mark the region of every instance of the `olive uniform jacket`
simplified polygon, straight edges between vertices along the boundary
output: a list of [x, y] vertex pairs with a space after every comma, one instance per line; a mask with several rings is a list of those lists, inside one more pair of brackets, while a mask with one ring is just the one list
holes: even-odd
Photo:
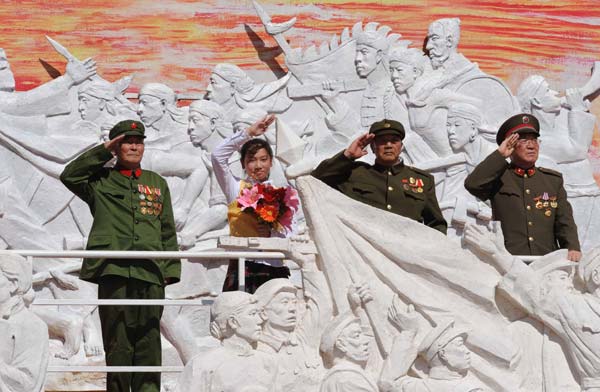
[[[114, 157], [102, 144], [83, 154], [67, 165], [60, 177], [66, 187], [87, 203], [94, 218], [86, 249], [95, 250], [177, 251], [178, 247], [170, 194], [166, 181], [159, 175], [151, 171], [141, 170], [137, 171], [138, 177], [134, 174], [127, 176], [115, 169], [103, 166]], [[162, 286], [167, 279], [171, 284], [179, 281], [181, 268], [179, 260], [145, 260], [111, 261], [107, 259], [88, 259], [84, 260], [80, 275], [80, 279], [97, 283], [101, 276], [114, 275], [129, 278], [135, 278]]]
[[322, 181], [346, 195], [358, 201], [420, 222], [445, 234], [447, 229], [447, 224], [442, 215], [435, 193], [435, 184], [432, 176], [426, 172], [400, 163], [390, 168], [378, 165], [373, 165], [348, 159], [342, 151], [333, 157], [322, 162], [311, 174], [316, 178]]
[[513, 255], [544, 255], [560, 248], [572, 250], [580, 250], [580, 246], [571, 206], [567, 200], [566, 192], [563, 186], [563, 179], [560, 173], [546, 168], [536, 167], [526, 170], [511, 166], [501, 154], [496, 150], [480, 163], [465, 180], [465, 187], [472, 194], [482, 200], [490, 200], [494, 217], [501, 222], [506, 248]]

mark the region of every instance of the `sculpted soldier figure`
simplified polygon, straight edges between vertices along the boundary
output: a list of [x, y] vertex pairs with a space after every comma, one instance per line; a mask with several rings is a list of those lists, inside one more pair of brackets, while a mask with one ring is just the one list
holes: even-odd
[[[535, 166], [539, 152], [539, 122], [534, 116], [527, 114], [518, 114], [505, 121], [500, 128], [497, 135], [497, 142], [499, 148], [482, 161], [465, 180], [465, 187], [472, 194], [482, 200], [491, 200], [494, 219], [501, 221], [507, 250], [514, 255], [543, 255], [563, 247], [569, 250], [569, 260], [578, 261], [581, 256], [577, 230], [563, 184], [562, 175], [556, 171]], [[510, 157], [511, 163], [505, 162]]]
[[278, 368], [276, 359], [271, 355], [256, 350], [256, 344], [261, 332], [262, 319], [256, 298], [250, 294], [238, 291], [222, 292], [214, 301], [210, 311], [211, 323], [210, 327], [211, 335], [220, 341], [220, 346], [197, 355], [187, 363], [177, 385], [176, 392], [240, 392], [251, 391], [280, 392], [276, 385], [277, 373]]
[[[399, 358], [399, 362], [410, 364], [410, 357], [414, 361], [417, 355], [422, 356], [430, 367], [426, 378], [418, 378], [406, 375], [409, 367], [403, 366], [399, 370], [405, 374], [393, 374], [393, 372], [383, 372], [380, 382], [381, 392], [453, 392], [457, 391], [472, 392], [480, 392], [487, 391], [480, 384], [470, 376], [469, 370], [471, 366], [471, 351], [464, 345], [468, 335], [465, 329], [454, 326], [454, 320], [449, 320], [440, 323], [425, 336], [416, 350], [407, 345], [397, 345], [402, 350], [393, 349], [388, 360], [392, 362], [400, 355], [405, 358]], [[383, 369], [390, 370], [390, 364], [386, 364]]]
[[[115, 125], [110, 133], [110, 141], [100, 145], [83, 154], [68, 165], [61, 175], [61, 181], [74, 193], [89, 205], [94, 218], [86, 249], [91, 250], [127, 250], [174, 251], [178, 250], [169, 189], [165, 180], [154, 172], [142, 170], [140, 166], [144, 151], [144, 125], [139, 121], [127, 120]], [[162, 306], [101, 306], [99, 311], [107, 366], [153, 365], [161, 365], [161, 346], [159, 326], [162, 312]], [[165, 286], [179, 281], [180, 260], [129, 260], [85, 259], [80, 274], [80, 278], [98, 284], [98, 298], [103, 299], [164, 299]], [[108, 373], [107, 378], [107, 391], [122, 392], [131, 390], [160, 391], [160, 373]], [[105, 168], [105, 164], [113, 158], [113, 154], [117, 156], [117, 165], [113, 168]]]
[[[573, 370], [579, 378], [583, 392], [596, 392], [600, 390], [600, 330], [600, 317], [598, 310], [600, 303], [600, 249], [597, 248], [586, 254], [578, 264], [568, 261], [565, 252], [561, 251], [541, 258], [528, 266], [508, 253], [503, 245], [504, 241], [500, 229], [491, 234], [478, 226], [468, 226], [465, 232], [465, 241], [475, 250], [480, 252], [492, 262], [504, 276], [499, 285], [499, 289], [529, 314], [539, 320], [562, 339], [567, 356], [573, 363]], [[585, 286], [582, 291], [575, 289], [573, 282], [575, 268]]]
[[[383, 209], [416, 220], [445, 234], [447, 226], [437, 202], [433, 177], [424, 171], [405, 165], [399, 159], [405, 132], [401, 123], [390, 120], [383, 120], [372, 124], [369, 132], [357, 138], [347, 149], [324, 161], [312, 172], [313, 176], [352, 198], [377, 208]], [[367, 154], [365, 150], [369, 144], [376, 156], [375, 165], [354, 161]]]
[[321, 384], [319, 392], [378, 392], [377, 385], [373, 382], [365, 371], [365, 367], [369, 358], [369, 338], [364, 332], [359, 318], [349, 311], [338, 316], [331, 321], [325, 329], [321, 338], [321, 351], [330, 367]]
[[255, 294], [265, 319], [257, 350], [275, 355], [281, 370], [277, 382], [284, 391], [302, 391], [316, 389], [322, 380], [324, 373], [323, 363], [319, 354], [319, 348], [321, 333], [331, 318], [333, 309], [325, 275], [318, 269], [314, 255], [293, 254], [292, 258], [301, 266], [303, 287], [302, 292], [287, 279], [278, 278], [265, 282], [256, 290]]
[[49, 356], [48, 330], [46, 324], [28, 309], [24, 298], [31, 289], [31, 271], [26, 260], [22, 257], [14, 254], [0, 253], [0, 392], [40, 392], [44, 390], [44, 385]]

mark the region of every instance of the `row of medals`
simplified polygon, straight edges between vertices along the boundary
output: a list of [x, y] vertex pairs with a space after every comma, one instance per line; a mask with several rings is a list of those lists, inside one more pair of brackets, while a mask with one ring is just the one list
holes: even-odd
[[552, 212], [550, 208], [556, 209], [558, 205], [558, 201], [549, 201], [551, 202], [538, 200], [535, 205], [536, 209], [542, 209], [546, 208], [546, 211], [544, 212], [545, 216], [549, 216], [548, 217], [552, 215]]
[[414, 193], [423, 193], [423, 184], [424, 186], [422, 179], [417, 179], [416, 181], [414, 177], [410, 177], [408, 181], [409, 182], [407, 185], [406, 180], [407, 179], [403, 179], [403, 187], [406, 191], [410, 190]]
[[140, 203], [140, 212], [144, 215], [153, 215], [157, 216], [161, 213], [162, 207], [162, 203], [157, 202], [158, 196], [153, 195], [151, 194], [147, 194], [139, 193]]

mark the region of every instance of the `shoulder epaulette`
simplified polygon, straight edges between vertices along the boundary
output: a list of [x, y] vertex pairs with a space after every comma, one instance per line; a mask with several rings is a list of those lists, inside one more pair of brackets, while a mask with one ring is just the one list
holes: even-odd
[[547, 174], [553, 175], [558, 177], [562, 177], [562, 173], [559, 172], [554, 170], [542, 167], [538, 167], [538, 171], [539, 170], [544, 173]]
[[411, 166], [406, 166], [410, 169], [417, 173], [422, 175], [426, 177], [432, 177], [432, 176], [428, 171]]

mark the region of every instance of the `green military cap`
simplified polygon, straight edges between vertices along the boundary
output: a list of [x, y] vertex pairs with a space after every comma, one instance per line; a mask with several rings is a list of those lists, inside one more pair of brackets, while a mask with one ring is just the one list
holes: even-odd
[[538, 119], [530, 114], [522, 113], [513, 116], [506, 120], [499, 128], [496, 139], [499, 146], [503, 141], [514, 133], [523, 134], [532, 134], [539, 138], [539, 130], [540, 128]]
[[139, 136], [145, 138], [145, 128], [142, 122], [132, 120], [125, 120], [120, 122], [113, 126], [109, 133], [109, 139], [111, 140], [123, 134], [126, 136]]
[[403, 126], [400, 122], [392, 120], [386, 119], [379, 121], [372, 124], [368, 132], [376, 136], [391, 135], [397, 135], [403, 140], [405, 136], [405, 130]]

